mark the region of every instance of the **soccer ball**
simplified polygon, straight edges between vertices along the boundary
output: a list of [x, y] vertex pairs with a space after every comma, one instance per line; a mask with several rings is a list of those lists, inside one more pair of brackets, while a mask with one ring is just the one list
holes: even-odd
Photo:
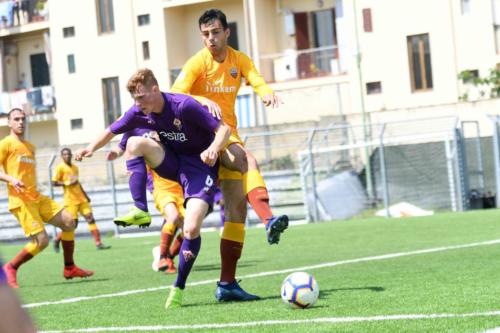
[[317, 301], [319, 293], [319, 287], [316, 281], [312, 275], [305, 272], [295, 272], [286, 277], [282, 284], [281, 291], [281, 295], [283, 302], [284, 302], [293, 308], [307, 308], [312, 306]]

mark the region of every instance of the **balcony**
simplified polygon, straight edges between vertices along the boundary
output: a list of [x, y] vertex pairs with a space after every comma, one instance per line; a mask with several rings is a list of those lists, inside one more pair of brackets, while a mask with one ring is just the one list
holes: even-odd
[[40, 30], [49, 28], [49, 11], [48, 0], [21, 0], [17, 2], [17, 7], [13, 4], [16, 3], [12, 1], [0, 0], [0, 36], [4, 36]]
[[265, 55], [260, 57], [260, 66], [262, 74], [267, 82], [282, 82], [286, 81], [338, 75], [343, 74], [338, 57], [338, 46], [328, 46], [326, 47], [314, 48], [301, 50], [289, 49], [285, 50], [281, 53], [271, 54]]
[[[55, 119], [54, 113], [55, 111], [54, 87], [49, 85], [35, 88], [22, 89], [11, 92], [0, 93], [0, 117], [5, 118], [5, 117], [11, 108], [18, 107], [22, 108], [30, 118], [30, 122], [35, 122], [46, 121]], [[2, 119], [0, 121], [0, 126], [6, 125], [6, 119]]]

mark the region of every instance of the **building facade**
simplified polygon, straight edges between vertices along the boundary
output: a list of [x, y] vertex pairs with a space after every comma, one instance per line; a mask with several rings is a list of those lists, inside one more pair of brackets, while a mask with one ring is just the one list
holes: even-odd
[[[437, 115], [456, 115], [469, 120], [485, 121], [487, 114], [498, 114], [499, 101], [475, 95], [474, 88], [460, 83], [456, 76], [463, 70], [470, 70], [483, 77], [500, 63], [500, 1], [496, 0], [377, 0], [97, 0], [86, 1], [68, 0], [33, 0], [30, 12], [17, 16], [5, 9], [12, 20], [0, 27], [0, 68], [1, 112], [6, 112], [13, 106], [23, 106], [30, 112], [28, 137], [40, 147], [86, 143], [129, 108], [132, 102], [125, 87], [127, 80], [137, 68], [148, 67], [155, 72], [163, 89], [167, 91], [186, 60], [202, 47], [197, 21], [203, 10], [214, 7], [222, 9], [227, 15], [231, 32], [230, 45], [250, 55], [265, 78], [282, 97], [284, 104], [277, 110], [266, 110], [247, 85], [241, 88], [236, 109], [241, 127], [319, 121], [323, 124], [342, 121], [356, 125], [395, 120], [431, 117]], [[4, 116], [0, 120], [0, 134], [7, 134], [6, 120]], [[471, 102], [461, 102], [459, 97], [471, 90]]]

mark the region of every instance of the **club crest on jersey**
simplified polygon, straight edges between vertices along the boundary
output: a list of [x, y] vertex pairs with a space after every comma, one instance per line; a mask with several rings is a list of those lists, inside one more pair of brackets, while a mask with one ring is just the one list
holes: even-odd
[[236, 67], [232, 67], [230, 70], [230, 75], [234, 78], [236, 78], [238, 75], [238, 71]]
[[181, 119], [175, 118], [173, 122], [173, 125], [180, 131], [182, 127], [182, 124], [180, 120]]

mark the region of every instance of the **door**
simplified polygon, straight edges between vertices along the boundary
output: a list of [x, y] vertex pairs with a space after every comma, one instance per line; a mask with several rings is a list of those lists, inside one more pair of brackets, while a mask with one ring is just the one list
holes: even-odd
[[50, 80], [49, 69], [45, 54], [46, 53], [40, 53], [38, 54], [34, 54], [30, 55], [30, 61], [33, 87], [37, 87], [50, 85]]

